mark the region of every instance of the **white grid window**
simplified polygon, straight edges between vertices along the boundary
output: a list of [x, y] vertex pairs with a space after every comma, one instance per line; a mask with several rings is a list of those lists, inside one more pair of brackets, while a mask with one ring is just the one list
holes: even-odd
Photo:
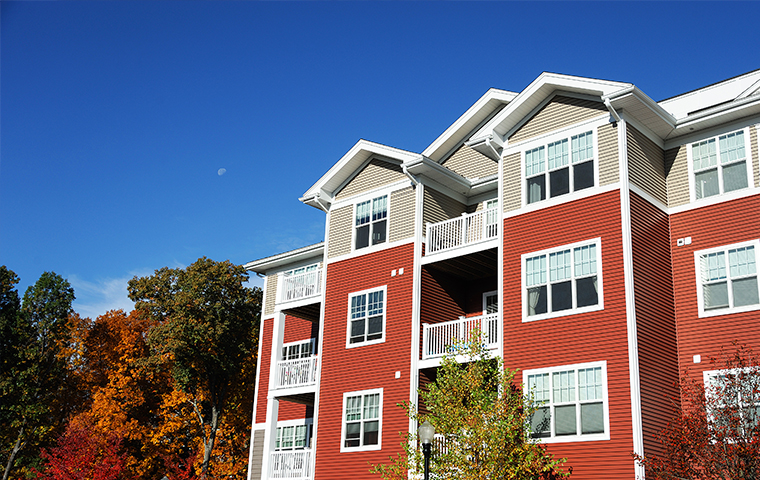
[[387, 208], [388, 196], [384, 195], [373, 199], [365, 201], [357, 204], [355, 210], [355, 249], [358, 249], [386, 242], [387, 224]]
[[691, 144], [692, 167], [694, 186], [694, 199], [697, 200], [749, 187], [747, 152], [745, 145], [745, 130], [741, 130]]
[[348, 336], [347, 342], [348, 346], [379, 342], [384, 339], [385, 312], [385, 298], [386, 290], [384, 286], [383, 288], [352, 294], [349, 296], [349, 309]]
[[760, 245], [757, 240], [746, 244], [739, 244], [703, 251], [695, 252], [695, 257], [698, 280], [698, 291], [700, 316], [707, 316], [753, 310], [760, 308], [760, 292], [758, 282], [756, 258]]
[[602, 308], [600, 274], [598, 266], [601, 266], [599, 240], [590, 243], [578, 244], [536, 254], [524, 255], [525, 282], [524, 291], [524, 305], [525, 318], [530, 320], [552, 316], [563, 315], [593, 310]]
[[359, 392], [344, 393], [343, 429], [341, 450], [363, 450], [380, 449], [380, 444], [382, 405], [382, 389]]
[[[552, 198], [594, 186], [595, 180], [593, 133], [589, 131], [568, 138], [564, 138], [524, 152], [525, 166], [526, 190], [527, 194], [526, 203], [531, 204], [544, 200], [548, 197]], [[543, 161], [546, 152], [546, 162]]]
[[715, 432], [718, 436], [717, 441], [732, 440], [733, 434], [748, 439], [753, 437], [760, 426], [760, 367], [755, 366], [740, 369], [703, 371], [706, 403], [711, 424], [721, 428]]
[[531, 435], [535, 438], [543, 438], [551, 441], [595, 440], [609, 437], [608, 424], [608, 409], [606, 395], [606, 363], [599, 363], [544, 369], [524, 372], [526, 380], [525, 387], [537, 408], [531, 419]]
[[278, 426], [276, 431], [275, 446], [275, 451], [302, 450], [306, 448], [309, 443], [310, 436], [311, 424], [301, 424], [297, 425]]
[[304, 340], [306, 341], [293, 342], [283, 345], [282, 350], [282, 360], [292, 360], [302, 358], [306, 358], [314, 355], [315, 339]]

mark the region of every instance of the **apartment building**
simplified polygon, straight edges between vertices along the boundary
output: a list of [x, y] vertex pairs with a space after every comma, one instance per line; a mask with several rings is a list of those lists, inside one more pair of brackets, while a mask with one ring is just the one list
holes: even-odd
[[760, 299], [756, 266], [760, 249], [760, 175], [758, 157], [760, 118], [760, 70], [661, 101], [654, 101], [633, 84], [544, 73], [521, 92], [490, 89], [420, 154], [360, 140], [303, 195], [301, 202], [325, 212], [324, 242], [247, 263], [245, 268], [265, 277], [256, 399], [254, 404], [249, 479], [369, 479], [369, 463], [384, 462], [400, 451], [401, 433], [415, 428], [396, 404], [417, 401], [417, 389], [434, 380], [441, 358], [454, 340], [479, 327], [488, 346], [509, 368], [520, 368], [518, 379], [542, 401], [548, 427], [534, 433], [557, 457], [567, 457], [575, 479], [634, 478], [641, 474], [630, 453], [658, 453], [655, 435], [668, 421], [679, 375], [687, 368], [700, 373], [711, 368], [706, 360], [736, 340], [760, 348]]

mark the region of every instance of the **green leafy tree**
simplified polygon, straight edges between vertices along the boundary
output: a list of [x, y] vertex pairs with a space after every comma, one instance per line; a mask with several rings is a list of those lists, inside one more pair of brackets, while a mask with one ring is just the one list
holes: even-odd
[[[46, 438], [50, 438], [63, 423], [62, 418], [66, 413], [66, 405], [62, 401], [67, 371], [66, 359], [63, 351], [69, 340], [70, 330], [68, 326], [69, 317], [73, 312], [71, 305], [75, 297], [73, 289], [66, 280], [52, 272], [44, 272], [37, 282], [26, 290], [20, 308], [16, 309], [17, 301], [13, 293], [18, 278], [4, 267], [0, 274], [2, 285], [2, 311], [0, 329], [10, 340], [5, 339], [3, 345], [0, 412], [2, 450], [7, 459], [2, 480], [8, 479], [12, 469], [20, 462], [29, 467], [37, 456], [38, 448]], [[19, 456], [25, 448], [32, 456], [25, 460]]]
[[[455, 346], [451, 354], [444, 356], [434, 382], [426, 389], [421, 389], [418, 394], [429, 413], [421, 415], [413, 404], [403, 404], [408, 416], [420, 425], [427, 419], [435, 428], [437, 437], [433, 443], [430, 472], [439, 480], [474, 480], [479, 479], [542, 480], [557, 479], [570, 476], [560, 468], [564, 460], [556, 460], [539, 444], [530, 437], [530, 418], [535, 409], [514, 380], [514, 372], [504, 368], [500, 358], [490, 358], [488, 350], [477, 341]], [[389, 479], [417, 478], [423, 471], [422, 455], [418, 445], [417, 434], [406, 434], [402, 444], [403, 452], [389, 463], [374, 465], [371, 471]], [[464, 354], [466, 361], [459, 364], [455, 353]]]
[[135, 303], [136, 309], [152, 317], [155, 324], [149, 331], [148, 340], [153, 360], [170, 368], [175, 382], [189, 397], [203, 442], [204, 453], [201, 469], [201, 477], [207, 477], [218, 430], [227, 407], [231, 389], [239, 379], [247, 362], [255, 361], [255, 357], [261, 299], [261, 290], [244, 286], [248, 276], [244, 269], [227, 261], [217, 262], [203, 257], [185, 269], [160, 268], [152, 276], [132, 279], [128, 284], [129, 296]]

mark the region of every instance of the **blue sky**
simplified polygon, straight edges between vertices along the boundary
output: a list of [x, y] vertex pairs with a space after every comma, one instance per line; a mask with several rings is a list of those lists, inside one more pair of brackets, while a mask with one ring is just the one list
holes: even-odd
[[76, 290], [75, 310], [91, 318], [114, 308], [132, 308], [126, 297], [126, 280], [165, 266], [182, 268], [202, 256], [242, 263], [323, 240], [324, 213], [299, 203], [297, 199], [361, 137], [419, 153], [490, 87], [520, 91], [544, 71], [634, 83], [656, 101], [759, 68], [757, 51], [760, 2], [332, 2], [1, 2], [0, 14], [0, 261], [21, 276], [20, 294], [46, 270], [67, 277]]

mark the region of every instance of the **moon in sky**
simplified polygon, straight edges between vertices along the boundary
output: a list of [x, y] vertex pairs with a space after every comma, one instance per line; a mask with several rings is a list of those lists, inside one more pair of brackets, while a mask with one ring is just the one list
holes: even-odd
[[226, 173], [226, 169], [224, 168], [220, 168], [217, 173], [218, 173], [219, 176], [221, 176], [225, 174]]

